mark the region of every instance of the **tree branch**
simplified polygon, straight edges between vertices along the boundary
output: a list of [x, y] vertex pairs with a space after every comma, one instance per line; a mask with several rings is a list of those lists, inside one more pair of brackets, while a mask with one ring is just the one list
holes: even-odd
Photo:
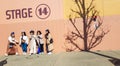
[[72, 24], [79, 35], [81, 39], [83, 39], [82, 35], [74, 23], [71, 17], [69, 15], [69, 19]]
[[103, 24], [101, 23], [99, 23], [97, 29], [96, 28], [93, 32], [93, 34], [89, 43], [89, 48], [93, 43], [92, 42], [95, 37], [96, 39], [95, 34], [96, 36], [96, 30], [97, 32], [98, 28], [101, 28], [99, 27]]
[[74, 32], [70, 32], [73, 34], [78, 37], [82, 38], [83, 40], [83, 36], [78, 34]]
[[[83, 17], [83, 13], [82, 13], [81, 6], [82, 6], [82, 3], [81, 0], [78, 1], [78, 0], [75, 0], [75, 2], [79, 10], [79, 15], [80, 15], [80, 17]], [[80, 5], [79, 5], [79, 2], [80, 2]], [[81, 6], [80, 5], [81, 5]]]
[[75, 41], [71, 39], [73, 38], [70, 38], [68, 35], [66, 39], [70, 41], [71, 45], [72, 44], [80, 50], [84, 50], [80, 48], [77, 44], [78, 43], [73, 42]]
[[[94, 0], [92, 0], [90, 3], [90, 4], [87, 9], [87, 11], [91, 11], [94, 6], [92, 7]], [[88, 14], [88, 13], [87, 12], [87, 14]]]
[[72, 9], [71, 10], [71, 11], [76, 13], [76, 14], [80, 15], [81, 18], [83, 16], [82, 13], [79, 12]]
[[92, 41], [91, 46], [89, 46], [89, 49], [93, 48], [100, 44], [103, 38], [109, 31], [108, 29], [106, 32], [102, 29], [100, 30], [103, 31], [99, 34], [101, 35], [99, 35], [93, 38], [95, 38], [94, 42], [92, 39], [93, 43]]

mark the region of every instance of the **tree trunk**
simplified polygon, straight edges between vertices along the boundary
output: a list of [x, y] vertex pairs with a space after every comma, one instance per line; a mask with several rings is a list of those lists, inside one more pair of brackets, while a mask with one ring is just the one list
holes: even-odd
[[[88, 51], [87, 44], [87, 36], [86, 27], [87, 29], [86, 23], [84, 23], [84, 29], [83, 27], [84, 33], [84, 40], [83, 38], [84, 42], [84, 51]], [[83, 22], [87, 22], [85, 20]]]
[[83, 0], [83, 25], [84, 37], [83, 42], [84, 40], [84, 51], [88, 51], [87, 44], [87, 33], [86, 29], [87, 29], [86, 16], [85, 4], [85, 0]]

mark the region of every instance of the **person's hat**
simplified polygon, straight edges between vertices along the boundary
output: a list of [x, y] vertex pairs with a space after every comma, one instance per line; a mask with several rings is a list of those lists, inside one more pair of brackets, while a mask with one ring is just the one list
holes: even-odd
[[13, 34], [15, 34], [15, 32], [11, 32], [11, 36]]
[[16, 34], [14, 33], [16, 32], [11, 32], [11, 34], [10, 35]]

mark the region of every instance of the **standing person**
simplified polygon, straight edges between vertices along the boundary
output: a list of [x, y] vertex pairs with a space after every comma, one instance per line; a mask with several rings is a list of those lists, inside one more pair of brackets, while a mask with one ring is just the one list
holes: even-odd
[[94, 16], [93, 18], [94, 24], [94, 28], [97, 29], [98, 27], [98, 16]]
[[30, 44], [29, 42], [30, 46], [30, 55], [35, 54], [36, 54], [36, 36], [34, 35], [34, 31], [32, 29], [30, 32]]
[[44, 43], [42, 35], [42, 32], [38, 30], [37, 32], [37, 36], [38, 48], [37, 54], [41, 54], [39, 53], [43, 54], [44, 52]]
[[28, 40], [28, 38], [26, 34], [26, 32], [21, 32], [20, 41], [20, 46], [22, 47], [23, 55], [26, 55], [27, 53]]
[[8, 44], [7, 51], [5, 55], [6, 56], [8, 56], [8, 54], [12, 48], [15, 49], [16, 55], [18, 55], [18, 49], [16, 45], [17, 43], [18, 45], [18, 41], [16, 40], [15, 39], [15, 33], [13, 32], [11, 32], [10, 36], [8, 38]]
[[45, 36], [46, 42], [46, 49], [48, 54], [52, 54], [53, 48], [53, 40], [50, 33], [49, 29], [47, 29], [46, 32]]

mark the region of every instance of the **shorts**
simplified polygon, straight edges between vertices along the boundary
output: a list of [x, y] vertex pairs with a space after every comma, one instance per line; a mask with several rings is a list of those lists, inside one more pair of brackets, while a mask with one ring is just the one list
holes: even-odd
[[8, 47], [11, 48], [13, 48], [13, 46], [17, 46], [13, 43], [10, 43]]

